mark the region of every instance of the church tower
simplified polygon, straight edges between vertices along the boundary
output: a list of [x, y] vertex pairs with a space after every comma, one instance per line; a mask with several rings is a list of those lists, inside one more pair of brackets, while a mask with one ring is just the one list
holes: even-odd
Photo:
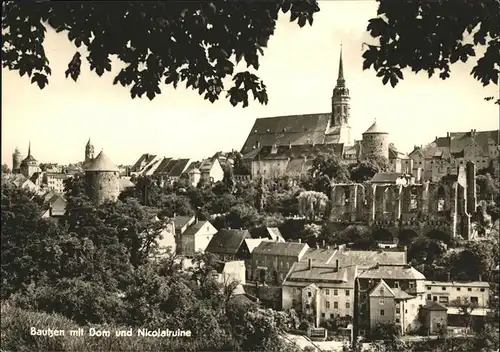
[[349, 123], [350, 113], [350, 102], [349, 90], [346, 86], [346, 82], [344, 76], [342, 50], [341, 46], [337, 83], [334, 89], [331, 101], [332, 103], [332, 113], [330, 123], [330, 129], [328, 132], [329, 135], [334, 134], [337, 138], [329, 138], [332, 143], [342, 143], [347, 146], [353, 145]]
[[12, 155], [12, 165], [13, 165], [12, 169], [12, 173], [17, 174], [21, 173], [20, 172], [21, 161], [21, 157], [19, 149], [16, 147], [14, 152]]
[[85, 159], [83, 160], [87, 161], [92, 160], [94, 157], [94, 147], [91, 142], [90, 137], [86, 145], [85, 150]]

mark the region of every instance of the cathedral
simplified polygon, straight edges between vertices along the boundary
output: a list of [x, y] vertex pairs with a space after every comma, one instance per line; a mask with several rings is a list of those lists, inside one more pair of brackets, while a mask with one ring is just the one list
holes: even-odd
[[[353, 141], [350, 124], [350, 93], [345, 81], [342, 54], [342, 48], [340, 54], [337, 83], [333, 90], [331, 101], [331, 112], [325, 113], [258, 118], [255, 122], [241, 151], [244, 161], [250, 165], [252, 178], [274, 178], [284, 176], [300, 177], [308, 172], [315, 157], [320, 154], [332, 153], [342, 158], [348, 163], [355, 163], [359, 160], [370, 155], [382, 156], [390, 160], [391, 164], [400, 165], [402, 156], [389, 142], [389, 134], [379, 126], [376, 121], [363, 134], [361, 141]], [[394, 168], [398, 172], [411, 172], [411, 165], [405, 170]]]

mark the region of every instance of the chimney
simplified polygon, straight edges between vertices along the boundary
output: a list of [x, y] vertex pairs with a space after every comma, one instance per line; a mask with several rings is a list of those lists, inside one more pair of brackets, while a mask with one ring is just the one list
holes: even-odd
[[339, 261], [338, 258], [335, 262], [336, 266], [336, 270], [338, 273], [339, 269]]
[[322, 243], [322, 247], [325, 247], [325, 240], [323, 240]]
[[403, 247], [404, 255], [404, 262], [407, 263], [407, 248], [408, 250], [407, 246], [405, 246]]
[[308, 269], [311, 270], [313, 266], [312, 263], [312, 259], [309, 258], [308, 261]]
[[299, 237], [298, 242], [299, 243], [301, 243], [301, 239]]
[[452, 281], [451, 280], [451, 275], [450, 271], [448, 271], [447, 276], [448, 278], [448, 282]]
[[291, 139], [290, 141], [289, 139], [289, 149], [292, 149]]
[[479, 274], [479, 281], [482, 282], [482, 274]]

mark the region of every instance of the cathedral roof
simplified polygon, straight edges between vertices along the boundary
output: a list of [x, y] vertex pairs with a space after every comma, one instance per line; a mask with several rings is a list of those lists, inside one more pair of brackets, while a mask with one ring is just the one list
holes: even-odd
[[381, 128], [379, 124], [377, 124], [377, 121], [373, 121], [375, 122], [362, 134], [387, 134], [387, 132]]
[[97, 157], [93, 159], [92, 163], [84, 170], [87, 171], [100, 171], [115, 172], [119, 172], [119, 170], [117, 166], [106, 156], [102, 150], [97, 156]]
[[257, 118], [241, 151], [242, 154], [247, 154], [255, 148], [258, 142], [260, 146], [271, 146], [275, 144], [288, 145], [298, 145], [319, 144], [324, 143], [325, 136], [332, 113], [318, 113], [314, 114], [293, 115], [264, 118]]

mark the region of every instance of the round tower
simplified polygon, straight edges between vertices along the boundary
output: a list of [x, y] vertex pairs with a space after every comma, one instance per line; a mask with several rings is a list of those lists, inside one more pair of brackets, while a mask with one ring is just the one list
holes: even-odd
[[95, 206], [99, 206], [107, 201], [117, 201], [120, 192], [119, 181], [120, 173], [118, 167], [101, 151], [88, 167], [85, 170], [86, 191]]
[[12, 155], [12, 173], [18, 174], [19, 172], [20, 174], [21, 159], [21, 155], [19, 150], [16, 146], [14, 153]]
[[377, 156], [382, 157], [389, 158], [389, 134], [379, 127], [375, 119], [375, 121], [369, 129], [362, 134], [361, 150], [362, 158], [366, 158], [370, 156]]

